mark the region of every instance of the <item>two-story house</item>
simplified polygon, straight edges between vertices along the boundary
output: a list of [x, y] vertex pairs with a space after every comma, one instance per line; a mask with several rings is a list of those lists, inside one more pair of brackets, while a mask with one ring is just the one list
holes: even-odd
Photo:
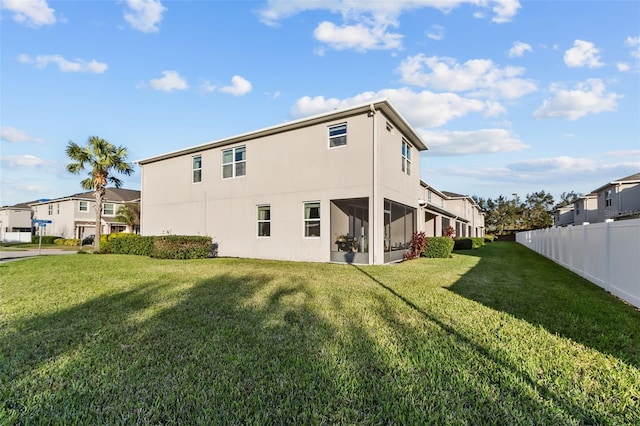
[[218, 245], [218, 253], [222, 256], [325, 262], [331, 261], [367, 264], [381, 264], [402, 259], [418, 226], [422, 192], [420, 184], [420, 152], [428, 149], [421, 137], [390, 103], [385, 99], [298, 120], [138, 161], [142, 170], [141, 233], [145, 235], [182, 234], [211, 236]]
[[484, 215], [477, 203], [471, 197], [446, 191], [440, 191], [425, 182], [421, 182], [423, 194], [422, 202], [424, 210], [424, 223], [421, 228], [425, 233], [427, 237], [432, 236], [440, 236], [445, 235], [446, 230], [450, 225], [454, 230], [456, 237], [482, 237], [485, 233]]
[[32, 230], [32, 211], [28, 204], [22, 203], [11, 206], [5, 206], [0, 208], [0, 241], [5, 242], [30, 242]]
[[581, 197], [573, 203], [573, 224], [578, 225], [586, 224], [596, 222], [598, 222], [598, 207], [597, 194], [591, 193]]
[[609, 220], [618, 220], [636, 218], [640, 217], [640, 172], [632, 175], [610, 182], [593, 191], [597, 196], [597, 222], [603, 222]]
[[[28, 204], [33, 211], [33, 219], [52, 220], [42, 229], [42, 235], [59, 236], [65, 238], [75, 238], [82, 239], [87, 236], [95, 233], [96, 222], [95, 213], [95, 203], [92, 192], [80, 193], [65, 197], [47, 200], [42, 200]], [[140, 191], [121, 188], [106, 188], [102, 212], [103, 216], [101, 226], [102, 234], [106, 234], [118, 232], [136, 232], [126, 224], [116, 221], [117, 212], [119, 207], [129, 203], [140, 202]]]

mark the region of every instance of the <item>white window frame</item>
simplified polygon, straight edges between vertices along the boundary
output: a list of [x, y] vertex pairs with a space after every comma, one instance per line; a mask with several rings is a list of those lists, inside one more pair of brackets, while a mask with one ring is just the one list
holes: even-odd
[[411, 145], [409, 142], [402, 138], [402, 172], [410, 176], [411, 174]]
[[49, 204], [48, 207], [48, 214], [49, 216], [53, 215], [53, 204]]
[[[322, 218], [321, 209], [321, 201], [309, 201], [303, 203], [303, 234], [305, 238], [321, 238], [321, 216]], [[308, 205], [317, 205], [318, 211], [318, 218], [307, 218], [306, 215]], [[317, 222], [318, 235], [308, 235], [308, 229], [309, 231], [308, 225], [312, 222]]]
[[[339, 123], [341, 124], [332, 125], [328, 127], [328, 148], [336, 148], [343, 147], [347, 145], [347, 136], [348, 132], [347, 123]], [[339, 131], [340, 133], [332, 135], [332, 131]], [[340, 141], [340, 143], [336, 145], [336, 141]], [[342, 127], [345, 130], [342, 133]]]
[[[221, 151], [221, 159], [222, 165], [221, 169], [222, 179], [229, 179], [233, 178], [246, 176], [247, 170], [247, 155], [246, 144], [241, 146], [233, 147], [234, 148], [225, 149]], [[244, 159], [240, 160], [236, 160], [237, 151], [244, 150]], [[224, 174], [225, 166], [231, 165], [231, 175], [226, 177]], [[224, 156], [226, 152], [231, 152], [232, 157], [230, 162], [225, 162]], [[238, 164], [244, 164], [243, 174], [238, 174]]]
[[[115, 216], [116, 212], [116, 208], [114, 203], [104, 203], [103, 206], [102, 210], [102, 214], [106, 216]], [[112, 206], [111, 210], [113, 211], [111, 213], [107, 213], [106, 210], [107, 206]]]
[[[257, 229], [256, 234], [258, 238], [269, 238], [271, 235], [271, 208], [270, 204], [261, 204], [257, 206]], [[269, 231], [268, 235], [261, 235], [261, 224], [269, 224]], [[268, 215], [268, 219], [261, 219], [260, 214], [261, 208], [267, 208], [269, 213]]]
[[[202, 155], [196, 155], [192, 157], [192, 183], [201, 183], [202, 179]], [[196, 165], [196, 161], [200, 162], [199, 163], [198, 166]]]
[[612, 192], [614, 192], [610, 189], [605, 191], [605, 207], [609, 207], [612, 206]]
[[[89, 202], [84, 200], [80, 200], [79, 202], [78, 209], [79, 212], [88, 212], [89, 210]], [[81, 208], [83, 207], [83, 203], [84, 203], [85, 209]]]

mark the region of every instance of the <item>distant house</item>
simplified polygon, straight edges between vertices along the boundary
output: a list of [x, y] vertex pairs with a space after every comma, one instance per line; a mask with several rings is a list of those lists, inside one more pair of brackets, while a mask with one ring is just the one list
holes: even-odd
[[557, 206], [552, 212], [554, 222], [554, 226], [561, 227], [575, 224], [574, 223], [574, 205], [572, 204], [561, 206]]
[[640, 172], [632, 175], [610, 182], [593, 191], [597, 196], [597, 222], [603, 222], [607, 220], [619, 220], [636, 218], [640, 217]]
[[[75, 238], [82, 239], [91, 234], [95, 234], [95, 205], [93, 191], [75, 194], [70, 196], [30, 203], [29, 207], [33, 212], [33, 219], [51, 220], [52, 223], [43, 228], [43, 235], [59, 236], [65, 238]], [[125, 224], [114, 220], [119, 207], [128, 203], [139, 202], [140, 198], [140, 191], [120, 188], [107, 188], [104, 199], [103, 207], [102, 234], [106, 234], [118, 232], [136, 232]]]
[[10, 206], [5, 206], [0, 208], [0, 241], [5, 242], [26, 242], [30, 241], [30, 237], [32, 230], [32, 211], [28, 204], [23, 203]]
[[597, 194], [591, 193], [579, 198], [573, 204], [573, 216], [574, 214], [573, 224], [579, 225], [598, 222], [598, 217]]
[[420, 179], [420, 153], [428, 149], [425, 142], [388, 100], [383, 99], [344, 109], [337, 110], [138, 161], [142, 169], [142, 235], [176, 234], [209, 235], [218, 245], [218, 254], [225, 256], [306, 261], [381, 264], [400, 260], [408, 249], [414, 232], [425, 228], [424, 193]]
[[423, 230], [427, 236], [441, 236], [445, 234], [446, 229], [450, 226], [453, 228], [457, 237], [477, 237], [484, 236], [484, 215], [478, 205], [471, 197], [446, 191], [440, 191], [424, 182], [420, 182], [423, 189], [424, 211], [424, 223]]

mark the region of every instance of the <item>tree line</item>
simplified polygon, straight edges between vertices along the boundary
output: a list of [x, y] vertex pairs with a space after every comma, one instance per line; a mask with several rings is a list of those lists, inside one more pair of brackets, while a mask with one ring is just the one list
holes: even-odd
[[493, 233], [499, 235], [527, 230], [548, 228], [553, 225], [552, 209], [571, 204], [579, 199], [583, 194], [572, 191], [562, 193], [558, 202], [554, 199], [553, 195], [541, 189], [541, 191], [529, 193], [524, 197], [520, 197], [517, 193], [511, 194], [511, 197], [501, 195], [494, 199], [471, 196], [485, 214], [485, 228], [487, 233]]

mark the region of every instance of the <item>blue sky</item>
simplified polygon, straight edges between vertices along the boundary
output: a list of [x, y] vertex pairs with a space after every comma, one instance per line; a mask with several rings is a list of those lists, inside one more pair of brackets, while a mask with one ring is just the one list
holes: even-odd
[[[640, 1], [399, 0], [392, 1], [182, 1], [138, 0], [102, 1], [0, 0], [0, 106], [1, 144], [0, 205], [81, 193], [80, 177], [67, 173], [64, 149], [69, 140], [82, 144], [93, 134], [127, 148], [132, 161], [387, 96], [424, 139], [431, 150], [421, 154], [421, 179], [441, 190], [492, 198], [545, 190], [557, 197], [566, 190], [587, 193], [603, 184], [640, 171]], [[126, 188], [140, 189], [140, 175], [137, 166], [135, 175], [124, 178]]]

